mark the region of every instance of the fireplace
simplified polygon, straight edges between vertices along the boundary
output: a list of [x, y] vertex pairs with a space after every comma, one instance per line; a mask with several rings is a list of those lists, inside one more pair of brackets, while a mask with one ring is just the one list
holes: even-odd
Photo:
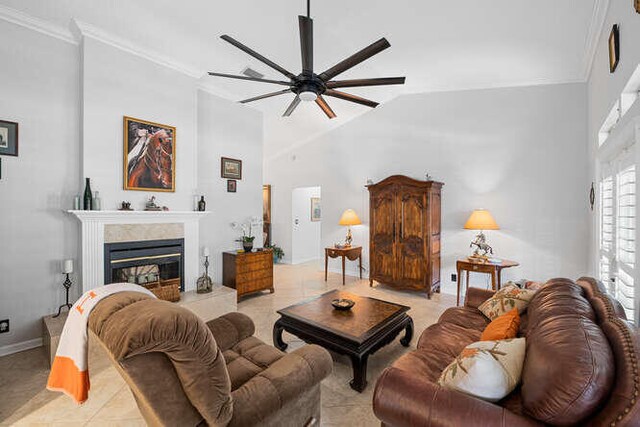
[[156, 240], [108, 243], [104, 244], [104, 284], [123, 282], [135, 283], [141, 285], [147, 285], [155, 282], [180, 281], [180, 291], [184, 292], [184, 239], [168, 239], [164, 240]]

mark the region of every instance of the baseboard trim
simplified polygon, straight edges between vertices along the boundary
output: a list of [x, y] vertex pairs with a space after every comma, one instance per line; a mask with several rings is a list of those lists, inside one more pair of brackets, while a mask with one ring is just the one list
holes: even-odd
[[0, 357], [5, 356], [27, 350], [43, 346], [43, 338], [38, 338], [30, 340], [21, 342], [7, 345], [0, 347]]

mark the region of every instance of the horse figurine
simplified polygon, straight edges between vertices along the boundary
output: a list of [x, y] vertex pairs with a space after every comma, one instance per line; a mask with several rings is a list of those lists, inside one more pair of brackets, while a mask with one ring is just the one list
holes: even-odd
[[150, 137], [138, 156], [131, 160], [128, 169], [128, 188], [154, 188], [171, 189], [173, 183], [172, 162], [172, 139], [165, 130], [159, 130]]
[[475, 240], [471, 242], [470, 247], [472, 248], [475, 246], [473, 257], [478, 258], [488, 258], [488, 254], [493, 255], [493, 250], [491, 246], [486, 243], [486, 239], [483, 233], [481, 233], [476, 236]]

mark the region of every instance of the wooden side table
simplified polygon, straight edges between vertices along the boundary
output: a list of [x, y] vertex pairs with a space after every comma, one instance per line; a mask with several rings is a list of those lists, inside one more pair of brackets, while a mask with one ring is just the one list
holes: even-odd
[[342, 280], [344, 286], [345, 284], [345, 260], [348, 259], [352, 262], [359, 258], [359, 275], [362, 280], [362, 246], [350, 246], [352, 247], [342, 248], [329, 247], [325, 248], [325, 281], [327, 281], [328, 269], [328, 261], [329, 257], [333, 258], [342, 257]]
[[501, 285], [501, 273], [503, 269], [517, 266], [520, 264], [514, 261], [503, 260], [499, 263], [493, 263], [486, 261], [481, 261], [469, 258], [458, 259], [456, 264], [457, 268], [457, 305], [460, 305], [460, 296], [462, 281], [462, 272], [466, 271], [466, 278], [465, 285], [468, 290], [469, 284], [469, 273], [471, 272], [491, 274], [492, 288], [495, 291], [500, 289]]

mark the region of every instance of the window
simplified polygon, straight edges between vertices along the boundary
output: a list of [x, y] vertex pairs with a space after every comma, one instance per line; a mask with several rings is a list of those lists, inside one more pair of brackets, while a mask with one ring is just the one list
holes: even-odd
[[615, 103], [607, 117], [602, 125], [598, 135], [598, 140], [599, 146], [602, 146], [609, 137], [611, 133], [638, 98], [640, 94], [640, 66], [638, 66]]
[[636, 320], [634, 280], [635, 270], [636, 232], [636, 166], [617, 159], [615, 170], [605, 172], [599, 184], [600, 199], [599, 244], [599, 276], [608, 289], [609, 293], [619, 301], [625, 309], [628, 319]]

